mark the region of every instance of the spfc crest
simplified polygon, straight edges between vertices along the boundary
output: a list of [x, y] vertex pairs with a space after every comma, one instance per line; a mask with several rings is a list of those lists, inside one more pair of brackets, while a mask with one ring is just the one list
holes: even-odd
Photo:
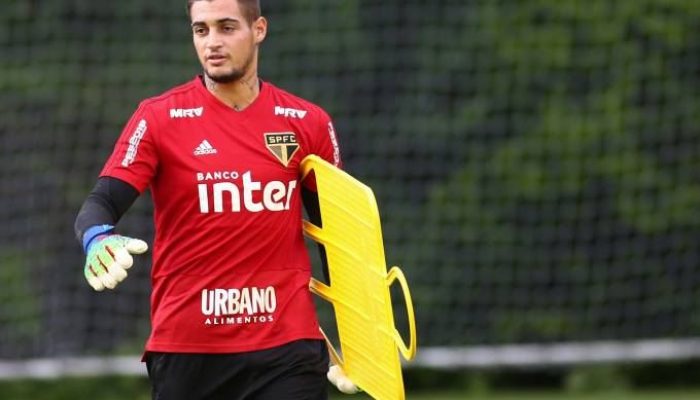
[[296, 152], [300, 147], [293, 132], [280, 132], [278, 133], [266, 133], [264, 134], [266, 146], [275, 157], [286, 167]]

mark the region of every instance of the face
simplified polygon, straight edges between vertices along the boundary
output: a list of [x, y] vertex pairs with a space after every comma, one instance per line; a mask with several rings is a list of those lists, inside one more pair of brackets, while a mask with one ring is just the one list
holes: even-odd
[[193, 3], [190, 14], [192, 23], [193, 41], [198, 57], [206, 75], [215, 82], [227, 83], [236, 81], [250, 73], [255, 73], [257, 69], [257, 57], [258, 45], [264, 38], [266, 33], [267, 21], [261, 17], [250, 25], [245, 19], [239, 8], [238, 0], [214, 0], [210, 1], [197, 1]]

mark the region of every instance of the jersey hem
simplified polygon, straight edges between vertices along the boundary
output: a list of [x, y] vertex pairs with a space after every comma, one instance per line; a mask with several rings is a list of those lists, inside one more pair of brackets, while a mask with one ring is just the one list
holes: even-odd
[[238, 353], [265, 350], [286, 344], [297, 340], [310, 339], [324, 340], [324, 336], [320, 332], [316, 334], [304, 333], [296, 334], [281, 340], [274, 340], [256, 343], [255, 345], [245, 346], [223, 346], [220, 344], [206, 344], [200, 343], [196, 344], [188, 343], [160, 342], [149, 341], [145, 347], [145, 352], [187, 353]]

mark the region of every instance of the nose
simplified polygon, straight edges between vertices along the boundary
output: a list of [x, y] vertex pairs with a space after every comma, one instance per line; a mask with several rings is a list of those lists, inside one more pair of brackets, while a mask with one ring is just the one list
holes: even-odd
[[221, 47], [222, 45], [222, 41], [220, 35], [214, 31], [212, 31], [207, 35], [205, 44], [207, 48], [212, 49], [216, 49]]

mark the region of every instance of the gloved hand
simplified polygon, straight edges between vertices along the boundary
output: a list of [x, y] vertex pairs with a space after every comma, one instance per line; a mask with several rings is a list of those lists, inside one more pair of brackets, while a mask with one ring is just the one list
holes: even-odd
[[327, 373], [327, 377], [330, 382], [335, 386], [343, 393], [348, 394], [354, 394], [359, 392], [360, 390], [345, 374], [339, 365], [331, 365]]
[[118, 283], [124, 280], [127, 275], [127, 271], [133, 264], [132, 254], [142, 254], [149, 248], [145, 241], [110, 233], [113, 227], [88, 238], [84, 242], [86, 249], [86, 259], [84, 273], [87, 280], [91, 287], [97, 291], [101, 291], [105, 288], [114, 289]]

